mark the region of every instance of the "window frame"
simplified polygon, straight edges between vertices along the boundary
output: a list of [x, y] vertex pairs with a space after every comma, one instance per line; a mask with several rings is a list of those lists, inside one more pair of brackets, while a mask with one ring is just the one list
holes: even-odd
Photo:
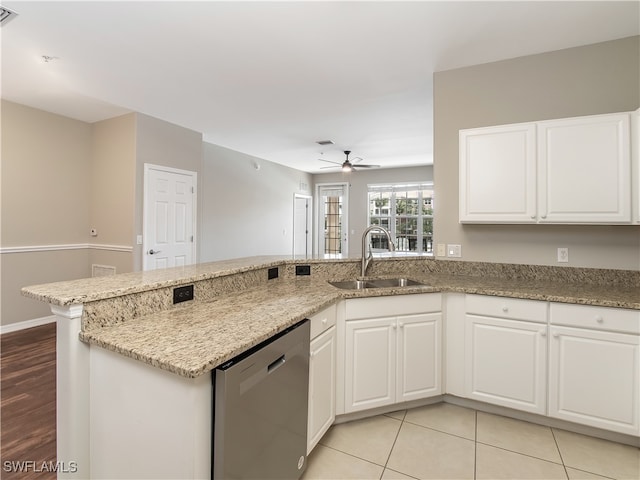
[[[381, 225], [388, 229], [396, 242], [397, 251], [402, 251], [419, 255], [434, 255], [433, 229], [434, 207], [433, 182], [421, 182], [378, 184], [367, 184], [367, 225]], [[371, 240], [372, 244], [372, 251], [383, 252], [389, 248], [384, 235], [372, 232]], [[408, 200], [416, 200], [415, 214], [404, 213], [398, 214], [398, 202], [403, 197]], [[372, 213], [372, 195], [378, 193], [388, 193], [388, 205], [380, 205], [373, 210], [380, 210], [380, 213]], [[403, 220], [407, 223], [415, 222], [414, 234], [398, 232], [398, 226]], [[430, 233], [425, 231], [426, 221], [430, 221], [431, 227]], [[406, 196], [410, 192], [418, 192], [417, 198]], [[412, 238], [415, 238], [414, 242], [415, 250], [411, 250]], [[425, 209], [431, 212], [425, 214]], [[377, 223], [371, 222], [377, 219]], [[428, 196], [424, 194], [428, 191]]]

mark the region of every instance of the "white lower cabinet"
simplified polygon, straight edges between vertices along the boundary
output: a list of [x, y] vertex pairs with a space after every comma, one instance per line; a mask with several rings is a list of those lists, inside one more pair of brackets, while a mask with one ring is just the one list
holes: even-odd
[[344, 412], [348, 413], [441, 394], [441, 294], [427, 294], [347, 300], [344, 333]]
[[311, 317], [311, 335], [309, 369], [309, 394], [307, 440], [307, 453], [310, 453], [335, 420], [336, 409], [336, 308], [334, 305]]
[[465, 388], [467, 397], [494, 404], [534, 413], [546, 414], [546, 389], [547, 347], [546, 302], [542, 302], [473, 295], [467, 295], [465, 321]]
[[558, 304], [551, 304], [550, 350], [549, 365], [549, 416], [632, 435], [640, 435], [639, 417], [640, 413], [640, 311]]

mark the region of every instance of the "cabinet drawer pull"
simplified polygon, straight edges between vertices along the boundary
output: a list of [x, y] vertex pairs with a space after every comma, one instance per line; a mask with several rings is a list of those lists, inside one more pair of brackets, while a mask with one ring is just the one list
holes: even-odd
[[595, 317], [596, 322], [598, 323], [602, 323], [604, 322], [604, 318], [601, 316], [599, 315]]
[[539, 332], [542, 337], [546, 337], [547, 336], [547, 332], [544, 330], [543, 330]]
[[509, 308], [506, 306], [502, 306], [502, 310], [505, 314], [506, 313], [509, 311]]
[[327, 318], [323, 318], [321, 322], [323, 325], [326, 325], [328, 320]]

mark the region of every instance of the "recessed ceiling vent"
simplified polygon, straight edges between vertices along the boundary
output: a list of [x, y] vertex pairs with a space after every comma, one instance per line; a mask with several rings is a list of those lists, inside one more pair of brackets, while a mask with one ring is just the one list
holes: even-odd
[[14, 12], [6, 8], [7, 7], [0, 6], [0, 26], [2, 26], [6, 25], [9, 21], [17, 16], [17, 13]]
[[329, 145], [333, 145], [334, 143], [333, 141], [329, 140], [319, 140], [321, 141], [317, 141], [316, 143], [323, 146]]

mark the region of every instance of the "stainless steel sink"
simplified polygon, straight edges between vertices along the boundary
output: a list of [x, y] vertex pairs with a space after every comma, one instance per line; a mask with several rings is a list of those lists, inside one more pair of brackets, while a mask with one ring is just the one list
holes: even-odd
[[329, 283], [334, 286], [341, 289], [356, 290], [371, 288], [393, 288], [425, 285], [420, 282], [406, 278], [392, 278], [390, 279], [353, 280], [343, 281], [330, 281]]
[[348, 281], [330, 281], [329, 283], [334, 286], [341, 289], [358, 290], [368, 288], [373, 288], [369, 281], [357, 280], [352, 280]]
[[423, 285], [422, 283], [417, 281], [406, 278], [395, 278], [391, 279], [377, 279], [369, 281], [370, 284], [373, 284], [373, 288], [396, 287], [418, 286]]

